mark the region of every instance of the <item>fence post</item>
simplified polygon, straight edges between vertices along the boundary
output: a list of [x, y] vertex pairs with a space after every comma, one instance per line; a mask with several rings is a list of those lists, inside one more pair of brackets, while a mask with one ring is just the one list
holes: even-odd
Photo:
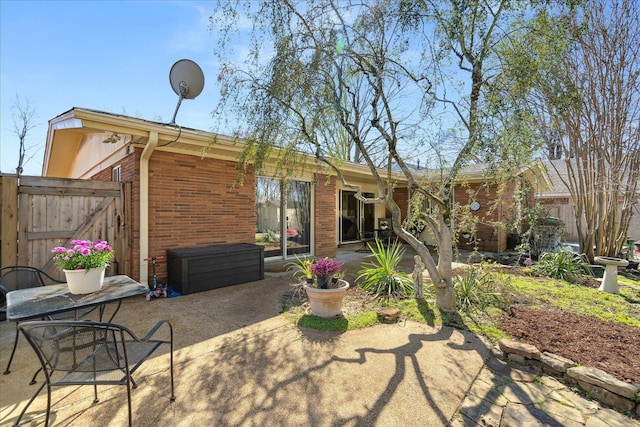
[[16, 265], [17, 261], [17, 231], [18, 211], [17, 206], [18, 180], [16, 175], [0, 175], [0, 187], [1, 197], [0, 206], [1, 210], [0, 215], [1, 222], [0, 231], [0, 266]]

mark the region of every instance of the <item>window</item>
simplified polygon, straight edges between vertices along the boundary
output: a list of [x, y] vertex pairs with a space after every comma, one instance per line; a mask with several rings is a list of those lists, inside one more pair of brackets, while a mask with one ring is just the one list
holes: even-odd
[[256, 181], [256, 225], [255, 238], [256, 244], [264, 246], [265, 257], [286, 257], [296, 254], [306, 254], [311, 252], [311, 183], [291, 180], [285, 183], [279, 179], [258, 177]]
[[121, 180], [121, 166], [117, 166], [112, 169], [112, 181], [116, 182], [120, 182]]
[[[343, 190], [342, 189], [340, 197], [340, 243], [357, 241], [366, 238], [374, 236], [375, 222], [374, 224], [375, 210], [375, 205], [371, 203], [366, 204], [355, 198], [356, 192]], [[371, 193], [361, 193], [365, 198], [372, 198], [375, 196]]]

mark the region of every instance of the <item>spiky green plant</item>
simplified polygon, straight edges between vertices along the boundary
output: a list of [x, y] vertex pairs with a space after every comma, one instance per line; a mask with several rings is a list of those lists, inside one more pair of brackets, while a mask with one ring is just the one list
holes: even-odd
[[290, 262], [284, 265], [288, 271], [293, 270], [292, 276], [302, 280], [312, 279], [313, 275], [311, 271], [311, 266], [314, 262], [313, 258], [300, 257], [296, 254], [295, 256], [296, 260], [295, 262]]
[[593, 276], [593, 271], [585, 256], [576, 254], [572, 252], [564, 250], [560, 250], [543, 254], [539, 259], [532, 267], [532, 271], [537, 275], [551, 277], [565, 280], [572, 283], [582, 283], [585, 279]]
[[497, 278], [492, 273], [481, 266], [472, 266], [467, 270], [465, 274], [458, 275], [453, 278], [453, 284], [456, 295], [458, 308], [462, 311], [469, 312], [475, 309], [483, 311], [489, 306], [502, 307], [507, 304], [506, 298], [502, 294]]
[[401, 246], [397, 240], [386, 247], [382, 244], [380, 240], [376, 239], [376, 245], [375, 249], [371, 244], [368, 245], [375, 259], [373, 262], [364, 263], [363, 267], [360, 271], [356, 281], [363, 280], [358, 285], [365, 291], [372, 294], [377, 298], [388, 299], [391, 297], [396, 298], [402, 298], [412, 294], [412, 290], [413, 282], [411, 277], [408, 273], [396, 270], [406, 250]]

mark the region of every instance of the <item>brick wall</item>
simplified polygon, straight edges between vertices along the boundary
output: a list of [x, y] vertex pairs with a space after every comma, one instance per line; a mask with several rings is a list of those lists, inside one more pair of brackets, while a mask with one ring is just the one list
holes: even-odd
[[[515, 219], [516, 209], [514, 201], [514, 191], [517, 180], [511, 180], [504, 192], [498, 195], [496, 186], [489, 187], [483, 184], [476, 183], [463, 186], [458, 185], [455, 189], [455, 203], [462, 205], [468, 205], [474, 200], [479, 202], [481, 206], [479, 210], [471, 213], [479, 218], [476, 236], [478, 248], [484, 251], [502, 252], [507, 248], [506, 235], [511, 230], [504, 230], [491, 224], [497, 222], [504, 224]], [[472, 239], [460, 238], [459, 247], [464, 249], [472, 248], [474, 243]]]
[[[149, 185], [149, 255], [166, 255], [166, 249], [226, 243], [255, 242], [255, 195], [254, 174], [246, 176], [243, 187], [236, 185], [237, 170], [234, 162], [156, 151], [151, 155]], [[314, 197], [314, 255], [321, 257], [335, 257], [337, 237], [336, 220], [337, 209], [336, 204], [337, 187], [335, 177], [329, 178], [320, 174], [316, 181]], [[132, 183], [131, 194], [126, 196], [130, 211], [129, 229], [131, 252], [131, 276], [138, 279], [140, 250], [139, 207], [140, 200], [139, 181], [139, 163], [141, 150], [137, 150], [113, 166], [121, 165], [121, 180]], [[112, 166], [95, 175], [93, 179], [110, 180]], [[164, 280], [167, 274], [165, 262], [157, 265], [158, 279]]]
[[[149, 255], [166, 255], [166, 249], [226, 243], [255, 243], [255, 191], [253, 175], [247, 175], [243, 187], [234, 184], [237, 175], [236, 163], [199, 157], [156, 151], [151, 156], [149, 167]], [[136, 151], [112, 166], [121, 165], [121, 180], [132, 183], [131, 194], [124, 196], [130, 206], [124, 208], [130, 210], [129, 228], [131, 252], [131, 276], [139, 280], [140, 236], [140, 224], [139, 207], [140, 203], [139, 166], [141, 150]], [[95, 175], [92, 179], [111, 180], [111, 166]], [[167, 276], [166, 263], [162, 262], [157, 265], [157, 276], [162, 280]]]
[[[393, 198], [396, 203], [399, 207], [401, 211], [401, 221], [405, 219], [407, 215], [409, 202], [409, 195], [408, 188], [404, 187], [400, 188], [396, 187], [393, 193]], [[387, 218], [391, 218], [391, 212], [386, 209], [385, 215]]]
[[328, 182], [326, 175], [318, 175], [315, 186], [314, 203], [315, 232], [314, 249], [314, 253], [316, 257], [335, 257], [337, 248], [336, 201], [337, 187], [335, 177], [331, 177]]
[[[238, 175], [235, 162], [226, 161], [162, 152], [154, 152], [150, 160], [149, 193], [149, 255], [166, 255], [166, 249], [228, 243], [255, 243], [255, 188], [253, 175], [246, 176], [243, 186], [236, 185], [235, 181]], [[166, 278], [166, 264], [161, 264], [157, 272], [159, 278]]]

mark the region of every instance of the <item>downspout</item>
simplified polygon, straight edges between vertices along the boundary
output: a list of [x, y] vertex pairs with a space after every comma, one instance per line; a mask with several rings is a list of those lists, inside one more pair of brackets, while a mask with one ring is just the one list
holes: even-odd
[[140, 267], [139, 274], [139, 282], [148, 286], [148, 261], [144, 260], [149, 257], [149, 202], [149, 160], [158, 143], [158, 132], [150, 132], [148, 141], [141, 155], [140, 162], [140, 194], [139, 211], [140, 233], [139, 242], [140, 256], [139, 263]]

